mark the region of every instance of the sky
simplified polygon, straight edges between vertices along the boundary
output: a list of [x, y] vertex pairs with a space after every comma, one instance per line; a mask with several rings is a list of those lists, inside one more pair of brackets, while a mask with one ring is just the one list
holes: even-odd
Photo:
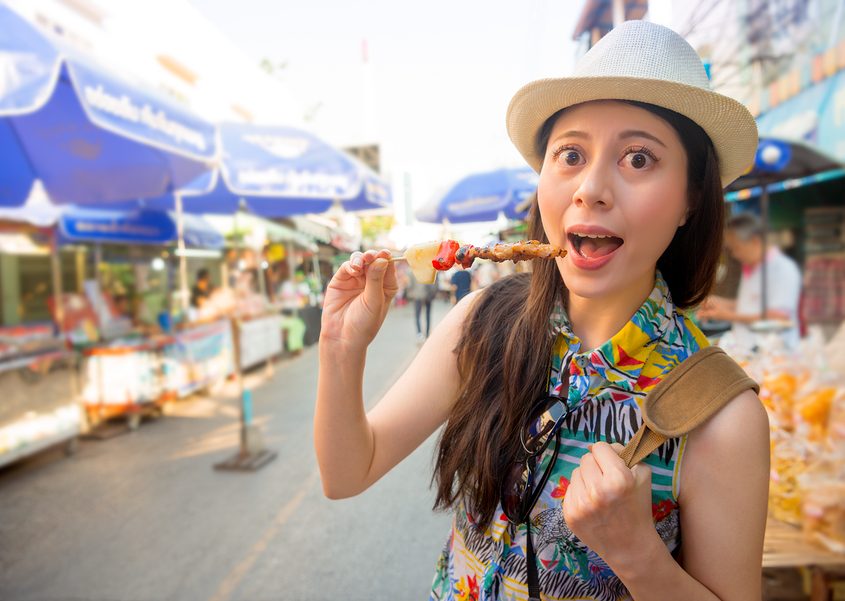
[[403, 0], [309, 0], [191, 0], [191, 4], [257, 62], [266, 59], [279, 66], [274, 74], [291, 89], [311, 130], [337, 146], [379, 143], [382, 155], [382, 172], [395, 184], [409, 191], [411, 204], [418, 207], [442, 194], [454, 181], [472, 172], [525, 164], [507, 137], [504, 122], [507, 103], [520, 86], [536, 78], [562, 76], [570, 73], [577, 48], [571, 37], [584, 0], [431, 0], [422, 3]]

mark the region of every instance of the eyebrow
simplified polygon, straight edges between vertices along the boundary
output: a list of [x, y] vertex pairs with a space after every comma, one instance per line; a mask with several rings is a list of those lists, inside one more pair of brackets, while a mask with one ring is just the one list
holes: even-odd
[[[659, 144], [665, 148], [667, 145], [654, 135], [642, 130], [625, 130], [617, 137], [621, 140], [638, 137], [649, 139]], [[561, 133], [552, 140], [553, 143], [562, 138], [580, 138], [588, 140], [592, 137], [588, 133], [578, 130], [570, 130]]]
[[667, 146], [661, 140], [652, 134], [645, 131], [639, 130], [627, 130], [620, 133], [619, 139], [625, 139], [635, 137], [642, 137], [653, 141], [659, 144], [665, 148]]

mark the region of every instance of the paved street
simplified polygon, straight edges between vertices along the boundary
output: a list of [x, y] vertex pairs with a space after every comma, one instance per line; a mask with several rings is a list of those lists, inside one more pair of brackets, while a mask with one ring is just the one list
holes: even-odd
[[[322, 496], [312, 441], [312, 421], [318, 350], [311, 346], [299, 357], [278, 362], [269, 381], [260, 369], [246, 380], [253, 385], [256, 421], [262, 427], [267, 447], [278, 452], [279, 458], [256, 473], [229, 473], [212, 470], [213, 464], [232, 455], [238, 444], [238, 413], [231, 386], [210, 397], [195, 397], [175, 404], [165, 418], [144, 423], [138, 431], [103, 441], [82, 441], [76, 455], [66, 459], [59, 450], [0, 471], [0, 595], [3, 601], [230, 601], [357, 599], [409, 600], [426, 598], [436, 558], [448, 532], [449, 515], [432, 513], [433, 494], [429, 487], [434, 437], [364, 495], [345, 501], [329, 501]], [[369, 354], [365, 398], [374, 403], [416, 353], [412, 307], [394, 309]], [[447, 312], [447, 304], [435, 303], [435, 321]]]

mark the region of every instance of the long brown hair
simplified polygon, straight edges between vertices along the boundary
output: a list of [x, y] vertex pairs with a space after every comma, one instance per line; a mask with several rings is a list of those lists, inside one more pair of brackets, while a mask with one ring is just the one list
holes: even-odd
[[[457, 363], [462, 385], [440, 437], [432, 480], [436, 487], [435, 509], [449, 509], [463, 498], [478, 527], [486, 529], [494, 519], [504, 472], [520, 451], [519, 435], [532, 404], [545, 390], [553, 339], [549, 334], [549, 319], [557, 301], [566, 301], [564, 284], [554, 261], [534, 261], [533, 271], [504, 278], [487, 287], [479, 296], [466, 320], [456, 349]], [[725, 208], [716, 155], [709, 138], [699, 126], [687, 118], [663, 108], [637, 102], [630, 102], [661, 117], [676, 129], [687, 153], [687, 191], [689, 207], [688, 217], [658, 261], [658, 267], [667, 283], [675, 305], [681, 309], [700, 303], [710, 291], [721, 251]], [[528, 238], [548, 242], [535, 199], [528, 214]], [[538, 137], [538, 146], [543, 157], [558, 112], [547, 120]]]

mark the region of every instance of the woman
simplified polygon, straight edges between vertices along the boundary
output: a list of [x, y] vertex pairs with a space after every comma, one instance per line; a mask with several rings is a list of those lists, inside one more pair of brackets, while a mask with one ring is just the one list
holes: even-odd
[[[365, 413], [360, 392], [366, 346], [376, 335], [397, 286], [387, 251], [355, 253], [334, 277], [327, 291], [320, 346], [321, 362], [315, 421], [315, 442], [325, 494], [333, 499], [362, 493], [444, 423], [435, 466], [436, 506], [455, 511], [452, 530], [438, 563], [431, 595], [433, 599], [525, 599], [527, 595], [551, 599], [740, 600], [760, 598], [760, 574], [768, 479], [768, 428], [765, 412], [753, 391], [744, 392], [690, 435], [668, 441], [642, 463], [629, 470], [617, 453], [640, 426], [642, 398], [673, 368], [708, 342], [683, 313], [703, 300], [711, 287], [720, 251], [724, 208], [721, 190], [752, 162], [756, 145], [755, 121], [740, 104], [710, 91], [704, 69], [693, 49], [671, 30], [646, 22], [625, 22], [583, 56], [572, 78], [531, 82], [516, 94], [508, 110], [508, 131], [517, 148], [540, 175], [537, 199], [530, 212], [530, 236], [568, 248], [567, 257], [535, 264], [532, 273], [512, 276], [465, 298], [443, 320], [406, 371], [371, 412]], [[530, 427], [549, 405], [548, 394], [566, 399], [554, 439], [539, 444]]]

